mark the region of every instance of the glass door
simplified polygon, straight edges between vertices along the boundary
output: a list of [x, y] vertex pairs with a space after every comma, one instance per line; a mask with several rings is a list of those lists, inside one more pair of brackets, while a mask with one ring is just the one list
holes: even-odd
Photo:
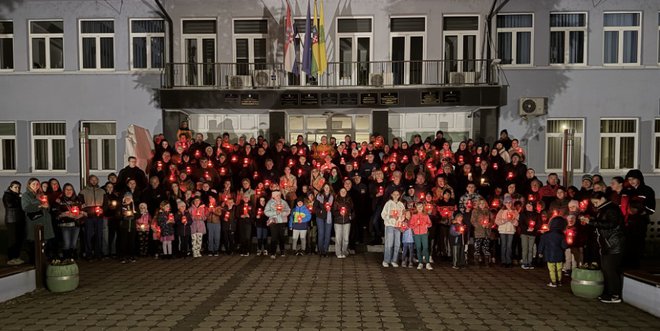
[[423, 36], [394, 36], [392, 39], [392, 69], [394, 85], [422, 84], [423, 79], [423, 47]]
[[344, 86], [368, 85], [369, 81], [370, 67], [370, 59], [371, 37], [349, 36], [351, 37], [339, 37], [339, 79], [338, 84]]
[[185, 75], [187, 85], [193, 86], [214, 85], [215, 83], [215, 72], [214, 68], [215, 62], [215, 38], [194, 37], [192, 38], [184, 38], [184, 55], [187, 63]]

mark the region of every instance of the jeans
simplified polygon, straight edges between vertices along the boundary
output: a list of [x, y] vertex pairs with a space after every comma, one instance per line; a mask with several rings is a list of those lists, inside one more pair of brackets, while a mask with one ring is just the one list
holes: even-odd
[[501, 246], [501, 263], [506, 264], [511, 264], [512, 262], [512, 251], [511, 253], [512, 248], [513, 234], [500, 234]]
[[385, 205], [378, 205], [373, 209], [375, 209], [372, 215], [371, 224], [371, 235], [373, 240], [377, 240], [380, 241], [381, 237], [382, 236], [383, 236], [384, 231], [383, 229], [384, 223], [380, 215], [384, 206]]
[[317, 219], [318, 237], [317, 245], [319, 254], [327, 254], [330, 242], [332, 227], [332, 223], [329, 223], [324, 220]]
[[534, 246], [536, 237], [532, 235], [523, 234], [521, 235], [522, 251], [522, 265], [531, 265], [533, 260], [534, 254]]
[[208, 250], [213, 253], [219, 252], [220, 247], [220, 243], [221, 225], [218, 223], [207, 223], [208, 245]]
[[389, 263], [396, 263], [401, 243], [401, 233], [399, 229], [393, 226], [386, 226], [385, 229], [384, 261], [382, 262]]
[[402, 253], [402, 263], [406, 263], [407, 262], [412, 263], [412, 259], [414, 252], [414, 242], [405, 242], [401, 244], [403, 248]]
[[256, 227], [257, 245], [257, 250], [259, 251], [264, 250], [267, 246], [267, 244], [268, 228], [264, 227], [260, 227], [258, 226]]
[[607, 255], [601, 255], [601, 267], [603, 274], [605, 283], [604, 296], [610, 296], [614, 295], [621, 296], [622, 286], [622, 268], [623, 254], [611, 254]]
[[301, 242], [301, 247], [303, 251], [306, 250], [306, 238], [307, 230], [298, 230], [294, 229], [293, 232], [292, 245], [292, 249], [295, 251], [297, 251], [298, 238]]
[[426, 234], [414, 235], [413, 237], [417, 251], [417, 258], [420, 264], [423, 260], [428, 264], [430, 260], [429, 247], [428, 233]]
[[350, 234], [351, 226], [350, 222], [346, 224], [334, 224], [335, 236], [335, 252], [336, 256], [342, 256], [348, 255], [348, 245]]
[[[91, 216], [86, 219], [85, 224], [86, 236], [85, 240], [86, 244], [86, 257], [91, 258], [94, 254], [98, 257], [101, 257], [103, 253], [103, 242], [104, 220], [101, 218], [95, 216]], [[96, 237], [95, 243], [93, 241], [94, 237]]]
[[63, 243], [63, 249], [64, 251], [76, 249], [76, 245], [78, 238], [80, 228], [76, 226], [71, 227], [60, 227], [62, 235]]

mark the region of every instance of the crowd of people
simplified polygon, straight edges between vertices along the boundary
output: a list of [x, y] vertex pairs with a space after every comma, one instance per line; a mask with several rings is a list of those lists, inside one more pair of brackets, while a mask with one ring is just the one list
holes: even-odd
[[441, 132], [424, 140], [418, 134], [409, 142], [394, 138], [389, 145], [381, 136], [373, 135], [368, 142], [356, 142], [348, 135], [339, 143], [332, 137], [307, 145], [301, 135], [290, 145], [282, 139], [270, 143], [262, 137], [248, 139], [242, 136], [233, 144], [227, 132], [216, 139], [214, 145], [207, 143], [201, 133], [195, 134], [183, 123], [173, 145], [161, 135], [154, 136], [155, 150], [144, 173], [133, 156], [118, 174], [111, 174], [102, 186], [98, 177], [91, 175], [86, 186], [78, 193], [69, 182], [61, 186], [56, 178], [42, 182], [32, 177], [23, 193], [19, 182], [12, 182], [3, 198], [10, 237], [9, 264], [21, 264], [20, 253], [24, 239], [34, 241], [34, 224], [44, 225], [47, 256], [52, 259], [97, 259], [115, 256], [122, 263], [135, 262], [137, 257], [176, 258], [214, 256], [225, 254], [285, 256], [290, 239], [290, 254], [327, 257], [334, 237], [334, 256], [343, 260], [365, 245], [384, 245], [382, 267], [403, 267], [432, 270], [432, 265], [446, 259], [457, 270], [469, 264], [489, 266], [499, 262], [502, 266], [529, 269], [547, 264], [551, 288], [562, 285], [562, 276], [579, 267], [602, 268], [607, 283], [603, 302], [620, 302], [623, 261], [633, 268], [640, 264], [649, 217], [655, 210], [655, 196], [639, 170], [631, 170], [624, 176], [614, 176], [608, 186], [601, 175], [584, 175], [579, 186], [562, 187], [558, 175], [550, 172], [544, 184], [525, 163], [527, 152], [503, 129], [498, 140], [491, 144], [467, 139], [454, 150]]

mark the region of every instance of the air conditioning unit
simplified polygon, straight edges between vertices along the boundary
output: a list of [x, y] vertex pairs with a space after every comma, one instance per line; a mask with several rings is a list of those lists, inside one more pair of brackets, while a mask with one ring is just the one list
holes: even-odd
[[252, 77], [248, 75], [230, 75], [232, 76], [228, 76], [228, 86], [232, 89], [238, 89], [251, 88], [252, 86]]
[[255, 70], [252, 76], [254, 81], [254, 85], [261, 88], [264, 87], [279, 87], [279, 76], [274, 71], [268, 70]]
[[519, 101], [519, 116], [539, 116], [547, 114], [548, 104], [548, 98], [544, 97], [522, 97]]
[[369, 82], [371, 86], [379, 87], [386, 86], [392, 86], [393, 84], [393, 73], [371, 73], [369, 78]]
[[449, 75], [449, 84], [458, 85], [470, 84], [474, 84], [476, 81], [477, 73], [475, 72], [450, 72]]

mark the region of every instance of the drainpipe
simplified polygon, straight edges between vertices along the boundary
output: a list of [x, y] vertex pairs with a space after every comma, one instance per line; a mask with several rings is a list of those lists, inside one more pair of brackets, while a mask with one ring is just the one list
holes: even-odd
[[491, 51], [492, 43], [491, 45], [492, 37], [491, 29], [492, 27], [492, 20], [510, 0], [503, 0], [501, 4], [497, 7], [498, 0], [493, 0], [492, 6], [486, 19], [486, 57], [488, 65], [488, 70], [486, 70], [486, 79], [487, 83], [491, 83], [491, 75], [492, 71], [490, 67], [491, 61], [492, 61], [491, 56]]
[[[169, 69], [165, 72], [170, 72], [167, 76], [167, 83], [169, 87], [174, 86], [174, 63], [173, 65], [174, 51], [173, 53], [174, 46], [173, 21], [167, 11], [162, 4], [160, 0], [155, 0], [155, 2], [159, 8], [161, 12], [161, 16], [165, 18], [168, 23], [168, 51]], [[168, 65], [166, 62], [166, 69]]]

